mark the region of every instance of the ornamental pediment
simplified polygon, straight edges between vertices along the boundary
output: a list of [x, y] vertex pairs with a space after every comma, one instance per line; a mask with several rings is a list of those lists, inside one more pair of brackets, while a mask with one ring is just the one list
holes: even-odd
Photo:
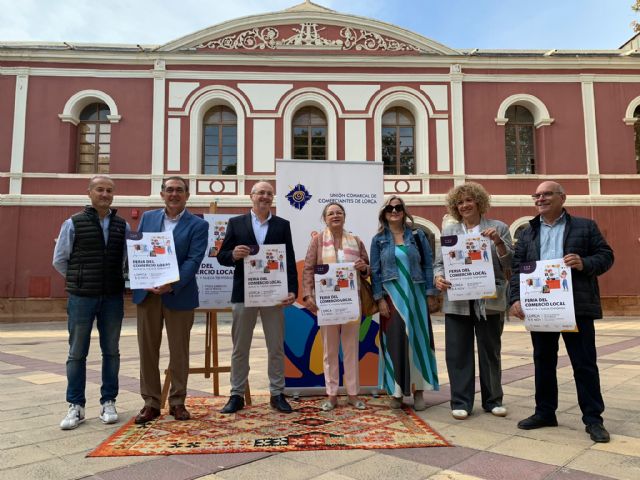
[[330, 25], [313, 22], [304, 22], [297, 24], [254, 27], [201, 42], [193, 47], [198, 51], [208, 52], [223, 51], [275, 51], [318, 50], [326, 52], [338, 52], [400, 54], [417, 54], [422, 52], [437, 53], [434, 49], [429, 49], [370, 30], [351, 26], [342, 26]]
[[188, 51], [200, 54], [218, 54], [303, 53], [322, 54], [333, 53], [359, 55], [403, 56], [410, 55], [460, 55], [461, 53], [442, 44], [397, 26], [364, 17], [342, 14], [329, 10], [309, 9], [308, 4], [303, 4], [305, 9], [293, 8], [285, 11], [268, 14], [251, 16], [228, 21], [199, 31], [158, 47], [158, 51], [184, 52]]

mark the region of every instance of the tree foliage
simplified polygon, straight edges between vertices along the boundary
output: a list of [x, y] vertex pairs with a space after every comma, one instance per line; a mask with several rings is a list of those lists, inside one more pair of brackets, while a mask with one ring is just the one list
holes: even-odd
[[[636, 12], [640, 12], [640, 0], [635, 0], [631, 7], [632, 10]], [[640, 32], [640, 23], [636, 21], [631, 22], [632, 29], [633, 27], [634, 32]]]

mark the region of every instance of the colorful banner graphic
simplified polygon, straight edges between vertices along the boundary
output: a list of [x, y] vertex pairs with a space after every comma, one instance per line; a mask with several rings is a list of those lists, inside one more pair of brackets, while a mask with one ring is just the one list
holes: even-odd
[[234, 267], [221, 266], [217, 260], [217, 254], [225, 237], [228, 221], [235, 215], [221, 214], [204, 214], [203, 219], [209, 223], [209, 234], [207, 248], [199, 270], [196, 276], [199, 292], [199, 303], [201, 309], [222, 309], [231, 307], [231, 298], [233, 282]]
[[[326, 204], [332, 201], [340, 202], [346, 210], [345, 229], [360, 237], [369, 251], [371, 240], [378, 228], [377, 214], [383, 203], [383, 167], [381, 162], [314, 161], [280, 160], [276, 162], [277, 197], [276, 202], [277, 214], [290, 221], [296, 257], [296, 262], [300, 284], [304, 259], [313, 233], [320, 232], [326, 227], [320, 215]], [[285, 370], [287, 393], [306, 394], [324, 391], [322, 339], [315, 315], [302, 306], [300, 295], [297, 304], [285, 309], [285, 351], [287, 356]], [[377, 391], [378, 377], [378, 358], [379, 346], [377, 337], [379, 326], [377, 316], [361, 318], [359, 355], [360, 365], [360, 383], [363, 391]]]

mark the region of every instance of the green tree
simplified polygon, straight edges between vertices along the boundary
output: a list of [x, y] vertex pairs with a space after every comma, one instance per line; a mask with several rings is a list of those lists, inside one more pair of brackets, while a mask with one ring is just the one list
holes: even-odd
[[[631, 9], [637, 13], [640, 12], [640, 0], [635, 0], [632, 6], [631, 5]], [[632, 29], [633, 27], [634, 32], [640, 32], [640, 23], [636, 21], [631, 22]]]

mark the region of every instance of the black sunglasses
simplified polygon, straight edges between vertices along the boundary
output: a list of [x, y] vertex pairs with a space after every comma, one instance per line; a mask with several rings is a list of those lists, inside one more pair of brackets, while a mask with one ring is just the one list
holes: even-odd
[[399, 213], [404, 212], [404, 207], [401, 203], [396, 205], [388, 205], [384, 207], [384, 212], [387, 213], [391, 213], [394, 211]]

